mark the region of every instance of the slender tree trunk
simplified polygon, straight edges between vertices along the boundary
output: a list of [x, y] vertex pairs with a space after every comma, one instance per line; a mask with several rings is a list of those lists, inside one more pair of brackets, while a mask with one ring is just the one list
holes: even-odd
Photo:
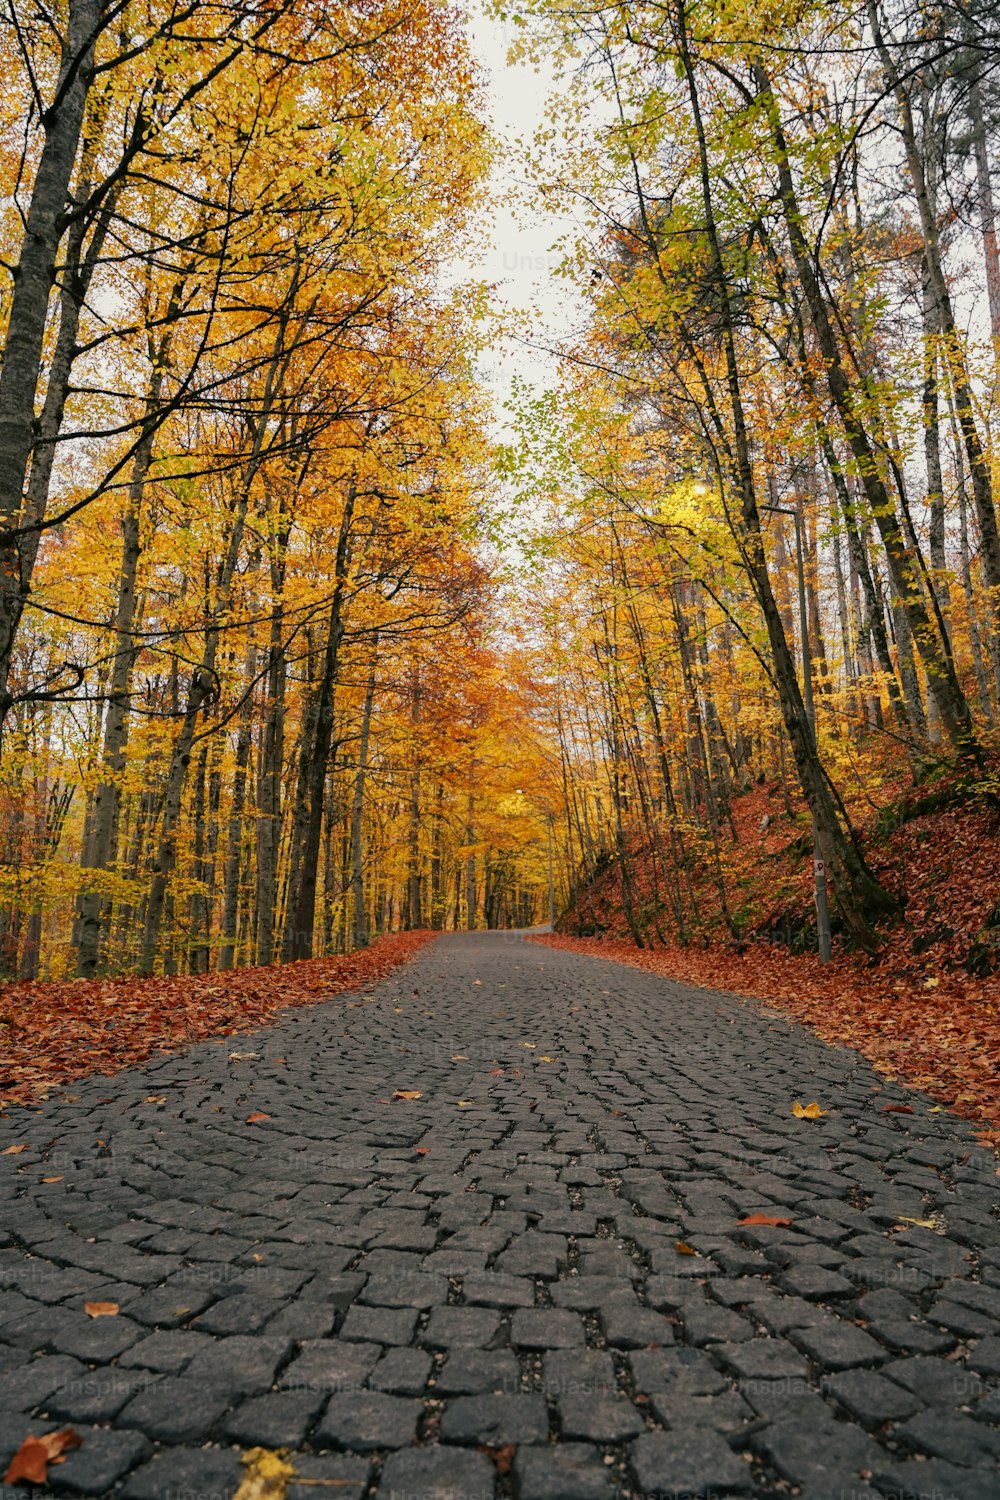
[[252, 740], [253, 714], [253, 684], [256, 668], [256, 653], [252, 642], [247, 651], [244, 679], [244, 698], [240, 713], [235, 750], [233, 782], [227, 827], [223, 881], [223, 906], [220, 935], [221, 941], [218, 966], [220, 970], [231, 970], [236, 964], [240, 882], [242, 857], [247, 776]]
[[372, 718], [376, 681], [376, 666], [378, 646], [377, 632], [372, 641], [372, 654], [366, 686], [359, 741], [358, 762], [354, 783], [351, 818], [351, 879], [354, 909], [354, 945], [359, 949], [368, 946], [369, 936], [365, 897], [363, 827], [364, 801]]
[[[35, 408], [51, 292], [55, 279], [65, 221], [64, 215], [80, 142], [87, 99], [93, 76], [94, 51], [102, 13], [101, 0], [70, 0], [55, 94], [41, 116], [45, 139], [33, 184], [6, 329], [3, 363], [0, 373], [0, 683], [5, 683], [23, 598], [21, 536], [18, 529], [29, 463], [36, 439]], [[0, 693], [0, 719], [10, 705], [5, 686]]]
[[873, 516], [880, 533], [894, 587], [926, 670], [943, 728], [953, 744], [965, 756], [982, 761], [967, 702], [961, 688], [941, 622], [934, 624], [922, 597], [920, 580], [908, 551], [881, 469], [879, 459], [863, 423], [840, 353], [833, 326], [803, 230], [803, 218], [794, 186], [783, 129], [768, 76], [759, 62], [753, 70], [770, 125], [779, 177], [782, 207], [796, 269], [825, 366], [829, 392], [841, 420]]
[[741, 383], [725, 267], [715, 219], [708, 152], [696, 82], [686, 36], [686, 21], [681, 0], [680, 22], [682, 61], [688, 85], [697, 139], [706, 227], [720, 304], [733, 435], [734, 484], [741, 510], [742, 534], [740, 539], [746, 567], [767, 628], [780, 704], [804, 795], [811, 811], [819, 854], [825, 860], [844, 922], [864, 947], [874, 946], [871, 918], [896, 910], [896, 904], [869, 869], [855, 842], [843, 829], [817, 751], [815, 737], [807, 718], [794, 664], [772, 590], [761, 536], [759, 512], [745, 421]]
[[312, 955], [316, 896], [323, 817], [323, 794], [333, 745], [334, 699], [344, 627], [343, 618], [352, 523], [356, 494], [354, 479], [348, 484], [335, 557], [335, 577], [329, 617], [323, 667], [308, 733], [304, 735], [302, 753], [305, 758], [301, 768], [303, 773], [302, 839], [295, 884], [290, 890], [282, 951], [284, 960], [306, 958]]
[[1000, 545], [989, 458], [982, 444], [975, 415], [975, 402], [961, 333], [957, 326], [943, 265], [938, 221], [916, 135], [911, 98], [883, 38], [878, 10], [872, 0], [868, 0], [868, 16], [880, 60], [896, 97], [907, 166], [917, 202], [924, 245], [928, 288], [943, 341], [944, 357], [949, 367], [956, 400], [956, 412], [964, 441], [971, 480], [973, 501], [980, 533], [984, 574], [989, 589], [994, 631], [1000, 631]]
[[[115, 650], [109, 689], [102, 758], [102, 777], [94, 795], [93, 836], [86, 854], [88, 867], [101, 875], [112, 868], [117, 855], [117, 832], [120, 804], [120, 779], [124, 769], [128, 736], [131, 674], [136, 651], [135, 636], [136, 593], [140, 547], [140, 516], [144, 486], [152, 454], [153, 431], [149, 431], [135, 458], [127, 508], [122, 519], [123, 540], [115, 628]], [[100, 890], [100, 879], [82, 893], [79, 909], [77, 975], [90, 978], [98, 972], [101, 949], [111, 921], [112, 903]]]
[[984, 116], [978, 71], [974, 71], [970, 80], [968, 98], [968, 115], [971, 127], [973, 154], [976, 170], [976, 181], [991, 328], [996, 349], [996, 357], [1000, 361], [1000, 253]]
[[282, 805], [282, 780], [284, 764], [284, 708], [286, 677], [286, 661], [282, 638], [282, 607], [279, 601], [271, 612], [264, 721], [261, 730], [256, 811], [257, 857], [254, 899], [255, 904], [256, 958], [257, 965], [268, 965], [273, 962], [277, 901], [277, 881]]

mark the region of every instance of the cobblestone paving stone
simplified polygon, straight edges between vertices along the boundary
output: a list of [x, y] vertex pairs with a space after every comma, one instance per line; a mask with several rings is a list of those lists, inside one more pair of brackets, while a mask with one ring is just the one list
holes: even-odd
[[[33, 1112], [16, 1108], [1, 1125], [0, 1170], [0, 1465], [28, 1433], [74, 1425], [84, 1443], [50, 1471], [50, 1495], [135, 1500], [229, 1500], [241, 1482], [241, 1454], [254, 1444], [288, 1449], [298, 1470], [288, 1500], [626, 1500], [630, 1497], [994, 1500], [1000, 1495], [1000, 1236], [996, 1163], [960, 1121], [877, 1077], [857, 1054], [827, 1045], [753, 1001], [696, 990], [595, 959], [536, 947], [513, 935], [446, 936], [376, 989], [293, 1012], [268, 1031], [204, 1044], [109, 1078], [87, 1079]], [[792, 1101], [816, 1099], [830, 1112], [818, 1122], [792, 1118]], [[118, 1302], [118, 1316], [90, 1319], [86, 1300]], [[760, 1213], [790, 1224], [740, 1225]], [[394, 1090], [420, 1090], [420, 1099], [392, 1101]]]

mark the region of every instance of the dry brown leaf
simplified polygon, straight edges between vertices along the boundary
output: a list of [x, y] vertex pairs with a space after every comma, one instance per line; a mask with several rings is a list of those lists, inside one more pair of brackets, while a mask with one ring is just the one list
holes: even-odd
[[257, 1123], [272, 1118], [268, 1113], [261, 1111], [257, 1111], [247, 1117], [246, 1123], [251, 1124]]
[[394, 1100], [413, 1101], [422, 1097], [420, 1090], [394, 1090], [392, 1097]]
[[499, 1476], [506, 1476], [511, 1472], [517, 1449], [516, 1443], [508, 1443], [500, 1446], [485, 1446], [480, 1450], [494, 1465]]
[[67, 1451], [81, 1445], [82, 1440], [73, 1429], [68, 1428], [36, 1437], [30, 1434], [26, 1437], [13, 1457], [3, 1477], [3, 1483], [26, 1482], [36, 1484], [46, 1484], [48, 1466], [63, 1462]]
[[64, 1177], [61, 1175], [57, 1175], [53, 1176], [46, 1176], [41, 1179], [41, 1183], [55, 1183], [63, 1181]]
[[115, 1301], [86, 1301], [84, 1305], [84, 1310], [87, 1315], [93, 1318], [118, 1315], [121, 1306]]
[[7, 1155], [10, 1154], [19, 1154], [29, 1149], [28, 1144], [20, 1144], [10, 1146], [4, 1150], [1, 1154]]
[[791, 1225], [792, 1220], [782, 1217], [775, 1217], [760, 1213], [742, 1218], [737, 1222], [741, 1225], [750, 1226], [763, 1226], [782, 1227]]
[[698, 1253], [692, 1247], [682, 1240], [679, 1239], [675, 1241], [675, 1247], [678, 1253], [688, 1256], [694, 1256]]

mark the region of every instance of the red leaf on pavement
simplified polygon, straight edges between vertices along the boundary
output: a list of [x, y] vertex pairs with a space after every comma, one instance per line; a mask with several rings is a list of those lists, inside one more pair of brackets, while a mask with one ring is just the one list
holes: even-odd
[[790, 1226], [793, 1221], [784, 1217], [774, 1217], [760, 1212], [743, 1218], [738, 1221], [739, 1225], [754, 1226], [764, 1226], [783, 1227]]
[[3, 1477], [3, 1482], [9, 1484], [24, 1482], [42, 1485], [48, 1481], [47, 1469], [49, 1465], [64, 1461], [65, 1452], [81, 1445], [82, 1440], [72, 1428], [45, 1434], [37, 1438], [30, 1434], [26, 1437], [13, 1457]]

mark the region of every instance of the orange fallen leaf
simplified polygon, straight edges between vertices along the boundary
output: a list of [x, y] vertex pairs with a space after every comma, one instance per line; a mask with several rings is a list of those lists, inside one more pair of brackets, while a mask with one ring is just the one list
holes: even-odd
[[154, 1095], [150, 1095], [145, 1097], [145, 1102], [151, 1103], [162, 1104], [166, 1102], [166, 1096], [162, 1095], [158, 1096]]
[[782, 1217], [774, 1217], [761, 1213], [757, 1213], [743, 1218], [738, 1221], [739, 1225], [754, 1226], [764, 1226], [783, 1227], [791, 1225], [792, 1220]]
[[415, 1148], [415, 1154], [419, 1156], [427, 1156], [430, 1152], [430, 1147], [423, 1146]]
[[49, 1465], [64, 1461], [65, 1452], [81, 1445], [82, 1440], [72, 1428], [45, 1434], [37, 1438], [30, 1434], [26, 1437], [13, 1457], [3, 1476], [3, 1483], [13, 1484], [19, 1481], [41, 1485], [47, 1482], [47, 1469]]
[[497, 1077], [503, 1076], [504, 1069], [498, 1067], [490, 1070], [490, 1076]]
[[675, 1243], [675, 1247], [679, 1254], [689, 1256], [694, 1256], [698, 1254], [692, 1247], [682, 1240], [678, 1239]]
[[418, 1100], [421, 1096], [421, 1091], [417, 1090], [395, 1090], [392, 1096], [394, 1100], [411, 1101]]
[[246, 1123], [251, 1124], [260, 1122], [272, 1118], [268, 1113], [261, 1111], [257, 1111], [247, 1117]]
[[84, 1305], [84, 1310], [87, 1315], [93, 1318], [118, 1315], [121, 1306], [115, 1301], [86, 1301]]
[[5, 1149], [1, 1154], [7, 1155], [10, 1154], [19, 1154], [29, 1149], [28, 1144], [20, 1144], [18, 1145], [13, 1145]]
[[46, 1176], [41, 1179], [41, 1183], [54, 1183], [63, 1181], [64, 1177], [60, 1174], [55, 1176]]
[[912, 1115], [914, 1112], [911, 1106], [903, 1104], [890, 1104], [882, 1107], [880, 1112], [885, 1113], [894, 1113], [908, 1115]]
[[792, 1107], [792, 1113], [795, 1118], [815, 1120], [821, 1118], [828, 1114], [828, 1110], [821, 1110], [816, 1100], [804, 1106], [797, 1100]]

